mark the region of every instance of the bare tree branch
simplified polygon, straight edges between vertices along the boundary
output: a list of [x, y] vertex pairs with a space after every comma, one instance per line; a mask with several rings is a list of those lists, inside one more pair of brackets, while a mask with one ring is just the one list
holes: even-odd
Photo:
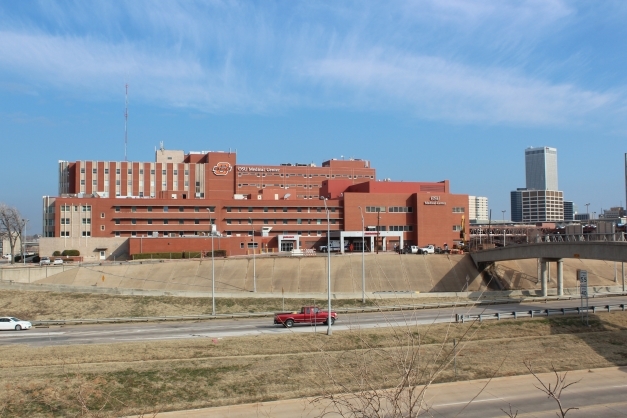
[[581, 379], [570, 383], [566, 383], [567, 373], [559, 374], [551, 362], [551, 368], [555, 376], [555, 382], [552, 386], [550, 382], [548, 386], [539, 378], [532, 368], [532, 363], [529, 361], [524, 361], [525, 366], [534, 377], [540, 384], [541, 386], [533, 385], [538, 389], [546, 394], [548, 398], [555, 400], [560, 412], [555, 414], [560, 418], [564, 418], [569, 411], [580, 409], [576, 407], [565, 408], [561, 400], [563, 390], [575, 384], [580, 382]]
[[13, 207], [10, 207], [5, 204], [0, 204], [0, 236], [4, 236], [8, 239], [11, 250], [11, 263], [14, 263], [15, 255], [15, 247], [18, 242], [22, 242], [22, 238], [26, 223], [17, 209]]

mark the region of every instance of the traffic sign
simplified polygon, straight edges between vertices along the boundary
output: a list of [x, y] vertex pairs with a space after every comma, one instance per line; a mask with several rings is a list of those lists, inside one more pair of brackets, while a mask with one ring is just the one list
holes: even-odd
[[588, 275], [586, 270], [577, 270], [577, 279], [579, 280], [580, 284], [580, 294], [587, 297], [588, 295]]

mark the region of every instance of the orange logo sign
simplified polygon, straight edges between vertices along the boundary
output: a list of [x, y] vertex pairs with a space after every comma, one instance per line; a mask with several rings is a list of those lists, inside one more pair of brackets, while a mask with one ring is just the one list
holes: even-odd
[[219, 162], [214, 166], [212, 170], [215, 175], [220, 176], [224, 176], [228, 174], [232, 169], [232, 167], [230, 163], [226, 162]]

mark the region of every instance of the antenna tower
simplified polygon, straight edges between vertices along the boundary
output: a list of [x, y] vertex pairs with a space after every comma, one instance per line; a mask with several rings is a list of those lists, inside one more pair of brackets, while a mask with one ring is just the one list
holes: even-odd
[[128, 110], [128, 83], [125, 83], [125, 111], [124, 118], [125, 116], [124, 137], [125, 135], [124, 142], [124, 157], [125, 163], [127, 160], [127, 132]]

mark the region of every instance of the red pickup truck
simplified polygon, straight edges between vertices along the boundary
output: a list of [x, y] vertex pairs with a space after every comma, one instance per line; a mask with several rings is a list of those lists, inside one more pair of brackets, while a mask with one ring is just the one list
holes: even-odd
[[[315, 306], [305, 306], [301, 308], [300, 312], [286, 312], [276, 313], [274, 317], [274, 324], [280, 324], [287, 328], [292, 327], [295, 323], [318, 324], [327, 324], [328, 318], [328, 311], [322, 310]], [[337, 319], [337, 313], [331, 310], [331, 324], [332, 326]]]

